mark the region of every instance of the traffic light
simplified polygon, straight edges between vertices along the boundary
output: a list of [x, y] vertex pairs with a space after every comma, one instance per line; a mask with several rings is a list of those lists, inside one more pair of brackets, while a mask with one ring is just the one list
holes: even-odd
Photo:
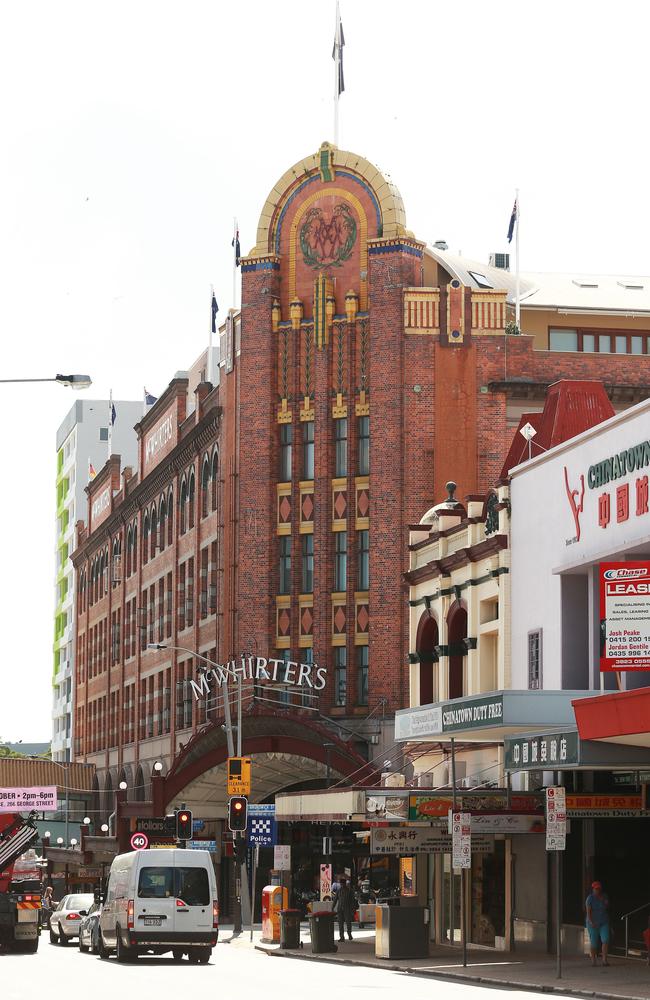
[[176, 840], [191, 840], [193, 833], [193, 819], [192, 812], [186, 809], [176, 810]]
[[244, 837], [237, 837], [234, 842], [234, 857], [236, 864], [242, 865], [246, 863], [247, 845]]
[[229, 799], [228, 810], [228, 825], [230, 830], [234, 832], [244, 832], [247, 827], [247, 814], [248, 802], [246, 796], [234, 796]]

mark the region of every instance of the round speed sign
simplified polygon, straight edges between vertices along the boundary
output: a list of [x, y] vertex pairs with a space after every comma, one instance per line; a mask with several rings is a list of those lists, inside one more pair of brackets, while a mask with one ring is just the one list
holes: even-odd
[[149, 840], [147, 834], [135, 832], [132, 836], [130, 842], [132, 849], [137, 850], [143, 850], [148, 848], [149, 844]]

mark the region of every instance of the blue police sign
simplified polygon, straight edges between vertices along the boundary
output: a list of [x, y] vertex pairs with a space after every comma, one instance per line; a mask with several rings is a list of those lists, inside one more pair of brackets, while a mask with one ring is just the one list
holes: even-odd
[[274, 846], [277, 842], [277, 825], [273, 815], [267, 814], [258, 815], [249, 815], [248, 822], [247, 837], [249, 845], [268, 846]]

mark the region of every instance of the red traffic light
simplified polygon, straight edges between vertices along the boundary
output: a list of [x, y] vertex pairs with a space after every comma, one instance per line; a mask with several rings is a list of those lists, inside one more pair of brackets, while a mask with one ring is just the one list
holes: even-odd
[[191, 840], [193, 833], [193, 816], [191, 810], [178, 810], [176, 813], [176, 839], [183, 841]]
[[230, 830], [234, 832], [245, 832], [247, 825], [247, 811], [248, 801], [245, 796], [234, 796], [229, 799], [228, 810], [228, 825]]

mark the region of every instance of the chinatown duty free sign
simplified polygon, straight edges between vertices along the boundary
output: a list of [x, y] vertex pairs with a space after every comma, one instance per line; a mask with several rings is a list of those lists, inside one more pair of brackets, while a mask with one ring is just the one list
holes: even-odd
[[190, 681], [195, 700], [199, 700], [210, 695], [213, 684], [219, 687], [232, 681], [257, 681], [264, 680], [289, 685], [312, 688], [316, 691], [323, 690], [326, 683], [327, 669], [316, 664], [307, 664], [279, 658], [255, 656], [249, 655], [238, 658], [202, 671], [198, 679]]
[[609, 562], [600, 564], [600, 671], [645, 671], [650, 669], [650, 562]]

